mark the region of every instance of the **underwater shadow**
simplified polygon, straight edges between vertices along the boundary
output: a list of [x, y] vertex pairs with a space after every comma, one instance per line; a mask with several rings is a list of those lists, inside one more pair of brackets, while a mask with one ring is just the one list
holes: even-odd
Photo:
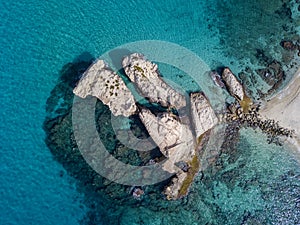
[[[64, 65], [60, 70], [57, 82], [46, 102], [46, 117], [43, 124], [43, 128], [46, 134], [45, 142], [52, 154], [55, 160], [59, 162], [70, 176], [76, 179], [76, 187], [78, 192], [84, 194], [84, 204], [89, 210], [85, 217], [81, 222], [83, 224], [118, 224], [118, 218], [122, 211], [129, 206], [133, 208], [141, 206], [146, 206], [154, 210], [158, 210], [161, 206], [166, 204], [161, 195], [162, 189], [166, 183], [164, 182], [154, 185], [145, 187], [144, 190], [147, 196], [141, 200], [134, 199], [131, 194], [132, 188], [109, 181], [101, 176], [88, 165], [78, 149], [72, 127], [72, 106], [74, 97], [73, 90], [79, 80], [83, 74], [91, 65], [95, 59], [90, 53], [84, 52], [71, 62]], [[112, 151], [117, 151], [117, 149], [124, 149], [116, 139], [112, 126], [108, 125], [104, 132], [99, 132], [99, 137], [105, 139], [109, 149]], [[111, 113], [108, 107], [98, 101], [96, 105], [95, 120], [100, 123], [104, 121], [110, 121]], [[124, 157], [138, 158], [131, 151]], [[179, 205], [181, 201], [169, 205], [175, 207]], [[119, 156], [125, 156], [122, 151]], [[111, 57], [116, 59], [116, 55]], [[63, 176], [62, 172], [59, 176]]]

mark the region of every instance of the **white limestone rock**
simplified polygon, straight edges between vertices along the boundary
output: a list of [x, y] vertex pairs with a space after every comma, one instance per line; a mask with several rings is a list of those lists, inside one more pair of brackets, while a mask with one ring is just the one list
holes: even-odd
[[136, 86], [140, 94], [151, 102], [158, 103], [165, 107], [169, 107], [170, 106], [179, 109], [186, 106], [185, 96], [177, 92], [162, 79], [159, 73], [157, 65], [149, 61], [141, 54], [137, 53], [134, 53], [129, 56], [127, 56], [123, 59], [122, 64], [126, 74], [129, 78]]
[[150, 136], [160, 149], [160, 150], [168, 159], [162, 168], [170, 173], [177, 173], [181, 169], [174, 164], [182, 161], [184, 162], [188, 162], [192, 159], [195, 154], [195, 148], [194, 139], [191, 130], [189, 126], [180, 122], [177, 117], [169, 113], [161, 113], [157, 116], [153, 114], [147, 109], [141, 109], [139, 116], [146, 128]]
[[218, 119], [205, 95], [202, 93], [196, 92], [198, 93], [191, 93], [190, 95], [190, 99], [191, 111], [192, 121], [194, 126], [196, 137], [197, 138], [204, 133], [215, 126], [218, 122]]
[[[160, 150], [167, 158], [162, 167], [165, 171], [176, 174], [176, 176], [166, 190], [167, 196], [174, 200], [181, 197], [180, 191], [183, 185], [185, 187], [191, 183], [191, 176], [195, 176], [189, 172], [189, 167], [195, 158], [197, 159], [196, 144], [192, 129], [195, 128], [196, 138], [205, 132], [215, 126], [218, 120], [206, 97], [201, 93], [191, 93], [191, 107], [192, 121], [188, 120], [187, 115], [180, 118], [170, 112], [162, 112], [155, 115], [148, 109], [142, 108], [138, 111], [132, 94], [120, 77], [107, 66], [103, 60], [98, 60], [84, 73], [77, 86], [73, 91], [77, 96], [84, 98], [88, 96], [94, 96], [101, 100], [104, 104], [108, 105], [111, 111], [115, 116], [122, 115], [127, 117], [138, 112], [141, 120], [155, 144], [160, 148]], [[142, 54], [135, 53], [124, 58], [123, 63], [124, 70], [129, 78], [136, 86], [141, 95], [153, 102], [158, 103], [165, 107], [172, 107], [178, 109], [186, 108], [186, 101], [185, 96], [177, 92], [164, 81], [160, 76], [156, 64], [152, 63], [144, 58]], [[193, 121], [194, 127], [190, 126]]]
[[137, 109], [134, 98], [132, 94], [123, 81], [120, 77], [107, 66], [103, 60], [98, 60], [93, 64], [92, 64], [84, 74], [73, 91], [74, 94], [82, 98], [86, 98], [88, 96], [95, 96], [100, 100], [106, 105], [108, 105], [111, 111], [115, 116], [122, 115], [127, 117], [136, 113]]
[[231, 95], [241, 101], [242, 100], [244, 99], [244, 90], [242, 85], [237, 79], [234, 74], [233, 74], [229, 68], [225, 68], [222, 74], [222, 78], [224, 81]]

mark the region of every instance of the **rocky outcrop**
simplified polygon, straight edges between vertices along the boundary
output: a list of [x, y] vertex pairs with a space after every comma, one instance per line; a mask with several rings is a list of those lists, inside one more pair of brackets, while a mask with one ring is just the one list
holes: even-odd
[[[188, 190], [199, 167], [191, 169], [193, 165], [191, 163], [195, 157], [198, 164], [199, 164], [198, 160], [196, 156], [194, 138], [190, 126], [179, 121], [179, 118], [171, 113], [161, 113], [156, 116], [147, 109], [142, 109], [139, 115], [147, 130], [153, 140], [158, 146], [163, 154], [168, 158], [164, 163], [162, 167], [164, 170], [172, 174], [176, 174], [169, 185], [165, 189], [165, 194], [168, 200], [177, 199], [187, 194]], [[190, 171], [196, 171], [193, 173]]]
[[180, 161], [186, 162], [190, 161], [195, 154], [194, 138], [192, 134], [191, 130], [189, 126], [180, 122], [178, 117], [170, 113], [161, 113], [156, 116], [150, 110], [146, 109], [142, 109], [139, 115], [149, 134], [153, 140], [157, 145], [161, 151], [168, 159], [166, 163], [164, 164], [163, 169], [170, 173], [177, 173], [180, 169], [177, 165]]
[[[196, 173], [198, 173], [200, 166], [196, 150], [196, 146], [198, 146], [201, 141], [199, 137], [212, 128], [219, 122], [212, 108], [203, 93], [192, 93], [190, 97], [191, 113], [192, 120], [189, 124], [185, 124], [184, 122], [180, 121], [178, 117], [171, 113], [161, 113], [156, 116], [147, 109], [142, 109], [139, 114], [140, 118], [145, 126], [148, 132], [161, 151], [168, 159], [163, 165], [163, 169], [170, 173], [175, 173], [176, 175], [172, 180], [172, 181], [165, 189], [165, 193], [168, 199], [176, 199], [185, 195], [186, 195]], [[193, 136], [192, 129], [194, 129], [197, 138]]]
[[126, 74], [129, 78], [135, 85], [142, 96], [146, 98], [151, 102], [160, 104], [165, 107], [172, 107], [178, 109], [186, 106], [185, 96], [176, 91], [162, 79], [159, 73], [157, 65], [149, 61], [141, 54], [137, 53], [134, 53], [129, 56], [126, 56], [123, 60], [122, 64]]
[[243, 112], [247, 113], [249, 109], [253, 104], [253, 102], [251, 98], [246, 95], [243, 85], [239, 82], [235, 75], [233, 74], [229, 68], [225, 68], [223, 71], [222, 75], [222, 79], [223, 79], [226, 85], [227, 89], [231, 95], [235, 98], [243, 111]]
[[176, 177], [173, 178], [171, 182], [165, 189], [164, 193], [166, 196], [166, 197], [168, 200], [177, 199], [180, 197], [180, 191], [186, 178], [187, 178], [188, 174], [184, 172], [180, 172], [178, 173], [177, 173]]
[[212, 108], [203, 93], [194, 93], [190, 94], [191, 120], [188, 116], [188, 111], [185, 96], [176, 91], [163, 80], [159, 74], [157, 65], [145, 59], [142, 54], [135, 53], [124, 58], [123, 63], [124, 69], [128, 77], [135, 85], [140, 94], [153, 103], [157, 103], [164, 107], [182, 109], [182, 114], [180, 118], [171, 111], [162, 111], [155, 114], [143, 106], [140, 106], [138, 111], [134, 101], [134, 97], [121, 78], [108, 67], [103, 60], [98, 60], [84, 73], [73, 93], [83, 98], [90, 95], [96, 97], [109, 107], [114, 115], [122, 115], [127, 117], [138, 112], [139, 117], [152, 139], [159, 148], [161, 152], [167, 159], [162, 165], [162, 169], [167, 172], [175, 175], [171, 182], [164, 191], [168, 199], [176, 199], [186, 195], [191, 184], [200, 167], [197, 151], [201, 148], [199, 137], [217, 124], [218, 120]]
[[198, 138], [204, 133], [215, 126], [218, 122], [218, 119], [208, 100], [203, 93], [191, 93], [190, 96], [191, 114], [193, 125], [195, 130], [196, 138]]
[[86, 98], [88, 96], [95, 96], [105, 104], [108, 105], [111, 111], [115, 116], [122, 115], [126, 117], [136, 113], [137, 107], [136, 108], [134, 97], [121, 78], [107, 66], [103, 60], [98, 60], [93, 64], [92, 64], [84, 74], [73, 91], [74, 94], [82, 98]]
[[234, 74], [233, 74], [229, 68], [225, 68], [223, 71], [222, 75], [222, 79], [223, 79], [230, 94], [236, 98], [240, 101], [244, 99], [244, 90], [242, 85], [237, 79]]

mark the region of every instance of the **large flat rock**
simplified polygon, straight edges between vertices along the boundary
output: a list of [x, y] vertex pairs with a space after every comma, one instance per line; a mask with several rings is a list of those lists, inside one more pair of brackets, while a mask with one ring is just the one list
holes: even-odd
[[92, 64], [88, 70], [84, 73], [82, 77], [73, 91], [74, 94], [82, 98], [86, 98], [88, 96], [95, 96], [105, 104], [108, 105], [111, 111], [115, 116], [122, 115], [126, 117], [136, 113], [137, 108], [135, 102], [134, 97], [121, 78], [107, 66], [103, 60], [98, 60], [93, 64]]

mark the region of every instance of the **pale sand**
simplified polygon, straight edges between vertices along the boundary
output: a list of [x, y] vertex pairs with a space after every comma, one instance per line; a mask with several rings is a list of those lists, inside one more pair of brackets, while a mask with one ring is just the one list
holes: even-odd
[[294, 148], [295, 146], [298, 151], [300, 151], [300, 68], [290, 82], [285, 88], [273, 97], [267, 102], [262, 106], [260, 113], [263, 117], [276, 120], [274, 121], [279, 121], [279, 125], [290, 129], [294, 129], [296, 137], [287, 139], [289, 143], [293, 144]]

